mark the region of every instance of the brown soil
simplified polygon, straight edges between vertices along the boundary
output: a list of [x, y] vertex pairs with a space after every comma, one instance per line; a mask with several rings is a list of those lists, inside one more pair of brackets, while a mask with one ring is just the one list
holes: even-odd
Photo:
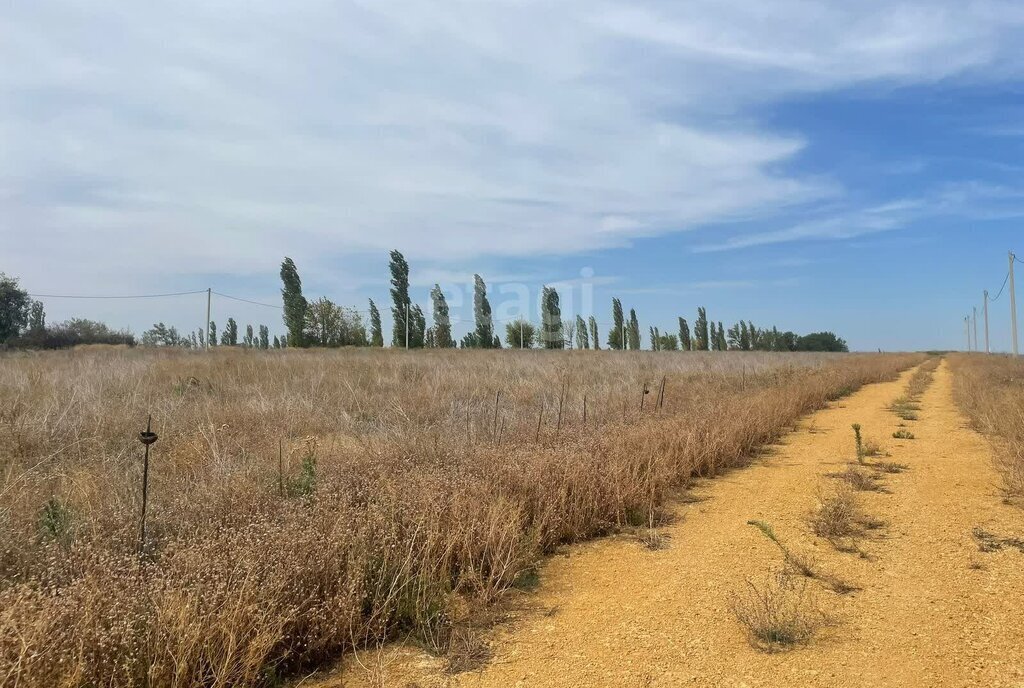
[[[971, 429], [953, 404], [949, 367], [943, 362], [922, 399], [919, 420], [906, 423], [916, 440], [891, 439], [901, 421], [885, 407], [903, 391], [909, 372], [897, 382], [873, 385], [808, 418], [761, 462], [699, 485], [693, 494], [701, 500], [675, 504], [676, 521], [659, 532], [669, 537], [666, 549], [650, 551], [635, 538], [620, 536], [573, 547], [543, 565], [539, 589], [527, 595], [532, 607], [490, 634], [493, 659], [481, 669], [452, 677], [443, 673], [444, 662], [411, 647], [394, 646], [347, 663], [344, 673], [316, 684], [321, 687], [349, 685], [497, 687], [521, 686], [1024, 686], [1024, 554], [1013, 547], [983, 553], [971, 533], [977, 527], [1000, 536], [1024, 537], [1024, 513], [1002, 503], [987, 441]], [[762, 582], [782, 567], [782, 552], [747, 522], [752, 519], [767, 521], [787, 548], [815, 559], [818, 568], [856, 586], [859, 591], [843, 596], [811, 583], [817, 602], [836, 622], [808, 643], [787, 653], [767, 655], [752, 648], [730, 608], [730, 600], [750, 582]], [[910, 466], [905, 473], [884, 475], [884, 492], [858, 492], [867, 513], [887, 523], [859, 543], [866, 556], [841, 553], [812, 533], [807, 520], [821, 493], [838, 482], [826, 474], [841, 472], [854, 457], [852, 423], [861, 423], [865, 438], [876, 440], [892, 455], [867, 461], [894, 461]]]

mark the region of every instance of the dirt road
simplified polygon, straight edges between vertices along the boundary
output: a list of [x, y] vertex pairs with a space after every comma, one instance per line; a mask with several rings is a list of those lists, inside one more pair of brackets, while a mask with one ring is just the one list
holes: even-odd
[[[451, 677], [441, 673], [438, 662], [415, 650], [387, 650], [373, 672], [384, 685], [488, 687], [536, 686], [1024, 686], [1024, 554], [1009, 546], [986, 554], [971, 534], [976, 527], [1001, 535], [1024, 536], [1024, 514], [1002, 503], [986, 440], [968, 428], [952, 401], [950, 370], [944, 361], [922, 399], [918, 420], [906, 422], [916, 440], [892, 439], [900, 420], [886, 408], [903, 390], [909, 373], [896, 382], [870, 386], [807, 419], [761, 462], [697, 486], [699, 501], [676, 505], [677, 521], [662, 531], [670, 537], [668, 548], [652, 552], [630, 537], [609, 538], [572, 548], [544, 564], [533, 610], [498, 628], [489, 639], [495, 656], [483, 669]], [[819, 602], [837, 622], [804, 646], [785, 653], [769, 655], [751, 649], [728, 601], [751, 581], [762, 581], [783, 566], [780, 551], [747, 521], [766, 520], [789, 548], [814, 557], [819, 567], [855, 585], [860, 590], [844, 596], [815, 587]], [[813, 534], [806, 520], [822, 491], [836, 482], [826, 474], [844, 469], [855, 454], [851, 426], [855, 422], [909, 471], [885, 477], [885, 492], [860, 493], [867, 511], [888, 524], [861, 544], [868, 557], [841, 553]], [[359, 685], [370, 675], [350, 665], [345, 677], [323, 685]]]

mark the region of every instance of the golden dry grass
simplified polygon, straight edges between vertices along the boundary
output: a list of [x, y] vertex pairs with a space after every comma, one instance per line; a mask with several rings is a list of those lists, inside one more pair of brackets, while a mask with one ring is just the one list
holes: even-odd
[[[919, 357], [581, 352], [405, 352], [380, 350], [193, 353], [94, 348], [87, 351], [3, 355], [0, 366], [0, 683], [24, 686], [261, 685], [350, 649], [408, 633], [428, 642], [465, 622], [466, 612], [494, 600], [560, 543], [591, 537], [656, 514], [665, 497], [697, 475], [709, 476], [747, 461], [758, 446], [777, 439], [799, 416], [868, 382], [888, 379]], [[140, 505], [141, 447], [135, 438], [150, 412], [161, 440], [153, 447], [146, 555], [136, 555]], [[664, 408], [640, 394], [645, 382], [654, 389], [666, 377]]]
[[961, 409], [971, 420], [976, 429], [985, 434], [991, 439], [996, 450], [996, 462], [1002, 478], [1004, 492], [1008, 500], [1019, 501], [1024, 497], [1024, 359], [995, 355], [969, 355], [957, 354], [949, 357], [954, 376], [954, 397]]

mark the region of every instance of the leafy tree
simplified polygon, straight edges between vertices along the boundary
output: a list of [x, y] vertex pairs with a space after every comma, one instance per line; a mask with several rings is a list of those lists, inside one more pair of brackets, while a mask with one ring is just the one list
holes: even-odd
[[383, 340], [381, 319], [379, 310], [374, 301], [370, 298], [369, 303], [369, 314], [371, 330], [370, 337], [370, 346], [377, 347], [383, 347]]
[[795, 350], [800, 351], [833, 352], [848, 352], [849, 350], [846, 342], [830, 331], [824, 332], [817, 332], [802, 336], [797, 339]]
[[552, 287], [543, 286], [541, 308], [542, 312], [541, 345], [547, 349], [563, 349], [565, 345], [561, 317], [559, 293]]
[[281, 342], [278, 336], [275, 335], [273, 339], [273, 348], [276, 349], [280, 349], [281, 347]]
[[445, 295], [438, 284], [435, 284], [430, 294], [432, 299], [434, 324], [433, 331], [434, 346], [438, 348], [450, 348], [456, 346], [451, 333], [451, 326], [449, 310]]
[[501, 341], [499, 336], [498, 335], [494, 335], [494, 337], [492, 341], [492, 348], [497, 349], [501, 349], [502, 347]]
[[333, 347], [340, 346], [340, 337], [342, 314], [340, 308], [325, 296], [314, 301], [309, 303], [306, 310], [306, 321], [303, 333], [303, 341], [310, 345], [324, 347]]
[[620, 299], [612, 298], [612, 308], [613, 312], [612, 317], [613, 321], [611, 330], [609, 331], [608, 342], [609, 348], [616, 350], [621, 350], [625, 348], [624, 329], [624, 318], [622, 305]]
[[740, 347], [741, 336], [739, 323], [736, 323], [728, 329], [727, 336], [727, 343], [729, 348], [734, 349], [739, 349]]
[[238, 333], [237, 324], [233, 318], [229, 318], [221, 337], [221, 345], [236, 346], [238, 342]]
[[[393, 326], [392, 346], [401, 347], [406, 346], [407, 326], [406, 319], [411, 313], [411, 304], [409, 294], [409, 266], [404, 257], [399, 251], [394, 250], [390, 252], [389, 268], [391, 275], [391, 287]], [[408, 330], [410, 348], [414, 348], [413, 343], [414, 335], [411, 321]]]
[[717, 344], [716, 349], [719, 351], [726, 351], [728, 347], [727, 344], [725, 332], [722, 322], [720, 320], [717, 327], [716, 340]]
[[576, 346], [580, 349], [589, 349], [589, 335], [587, 325], [582, 316], [578, 315], [576, 317]]
[[533, 324], [521, 317], [516, 320], [506, 324], [506, 342], [510, 348], [532, 348], [534, 344], [536, 336], [536, 331]]
[[259, 348], [264, 350], [269, 349], [270, 344], [269, 337], [269, 327], [265, 325], [259, 325]]
[[486, 293], [486, 285], [479, 274], [474, 274], [474, 307], [475, 329], [477, 344], [482, 348], [491, 348], [494, 339], [492, 312]]
[[410, 333], [409, 348], [423, 348], [425, 344], [426, 329], [426, 319], [424, 313], [419, 305], [413, 305], [410, 312]]
[[251, 349], [256, 341], [254, 335], [254, 331], [252, 325], [248, 324], [246, 329], [246, 333], [243, 339], [243, 346]]
[[680, 348], [684, 351], [689, 351], [692, 346], [690, 330], [687, 320], [679, 316], [678, 320], [679, 326], [679, 342]]
[[217, 346], [218, 342], [218, 335], [216, 323], [212, 319], [209, 323], [208, 339], [211, 347]]
[[29, 321], [31, 301], [27, 292], [19, 287], [19, 281], [0, 272], [0, 345], [17, 336]]
[[40, 301], [36, 300], [31, 302], [28, 321], [28, 331], [30, 335], [41, 335], [45, 333], [46, 326], [45, 323], [45, 313], [44, 304]]
[[634, 309], [630, 309], [630, 319], [626, 334], [627, 334], [627, 338], [628, 348], [631, 350], [639, 350], [641, 345], [640, 326]]
[[694, 325], [694, 350], [704, 351], [709, 349], [710, 344], [708, 323], [706, 311], [705, 307], [698, 307], [698, 315]]
[[142, 338], [142, 344], [145, 346], [158, 346], [169, 347], [182, 345], [182, 338], [174, 326], [167, 327], [163, 322], [155, 323], [152, 328], [144, 332]]
[[293, 346], [303, 346], [303, 331], [306, 325], [306, 316], [307, 302], [302, 293], [301, 281], [294, 261], [287, 256], [282, 263], [280, 274], [283, 284], [282, 293], [284, 313], [283, 318], [288, 331], [289, 343]]
[[749, 330], [745, 321], [742, 319], [739, 323], [739, 349], [745, 351], [750, 351], [750, 337]]
[[659, 341], [659, 332], [658, 328], [651, 326], [653, 327], [649, 327], [649, 338], [652, 351], [658, 351]]
[[598, 325], [595, 316], [591, 315], [589, 319], [590, 338], [593, 343], [594, 350], [600, 350], [599, 340]]
[[566, 347], [570, 349], [574, 347], [576, 331], [576, 322], [574, 318], [571, 318], [562, 322], [562, 337]]

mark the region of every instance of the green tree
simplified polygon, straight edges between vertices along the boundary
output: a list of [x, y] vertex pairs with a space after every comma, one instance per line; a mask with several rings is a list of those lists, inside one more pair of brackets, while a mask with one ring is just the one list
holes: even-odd
[[432, 303], [434, 325], [432, 329], [433, 346], [439, 348], [450, 348], [455, 346], [451, 331], [450, 311], [444, 294], [439, 284], [435, 284], [430, 294]]
[[659, 335], [660, 333], [658, 328], [651, 326], [649, 329], [649, 337], [651, 349], [653, 351], [659, 351]]
[[279, 337], [275, 335], [273, 338], [273, 348], [276, 349], [280, 349], [281, 347], [281, 343]]
[[640, 350], [641, 342], [640, 328], [636, 314], [634, 309], [630, 309], [630, 318], [626, 333], [627, 337], [627, 342], [629, 350]]
[[590, 349], [590, 342], [589, 333], [587, 328], [587, 324], [581, 316], [577, 314], [576, 319], [576, 346], [580, 349]]
[[680, 347], [683, 351], [687, 351], [691, 350], [692, 345], [690, 329], [686, 319], [680, 317], [678, 318], [679, 328], [679, 343]]
[[593, 344], [594, 350], [600, 350], [598, 326], [595, 316], [591, 315], [588, 320], [590, 332], [590, 338]]
[[625, 348], [624, 316], [621, 301], [616, 298], [612, 298], [612, 308], [613, 312], [612, 317], [612, 327], [609, 332], [608, 339], [608, 347], [615, 350], [621, 350]]
[[41, 301], [36, 300], [31, 302], [28, 321], [28, 333], [34, 335], [44, 335], [46, 328], [45, 310], [44, 305]]
[[269, 349], [270, 344], [269, 339], [269, 327], [265, 325], [259, 325], [259, 348], [264, 349], [264, 350]]
[[143, 333], [141, 342], [145, 346], [161, 346], [165, 347], [182, 346], [183, 340], [174, 326], [167, 327], [164, 323], [160, 322], [153, 325], [153, 327]]
[[528, 349], [533, 347], [536, 337], [536, 330], [532, 323], [521, 317], [516, 320], [506, 324], [506, 342], [510, 348], [524, 348]]
[[248, 348], [253, 347], [256, 342], [254, 335], [254, 331], [252, 325], [248, 324], [246, 329], [246, 333], [243, 339], [243, 345]]
[[307, 301], [303, 295], [301, 281], [294, 261], [286, 256], [281, 266], [280, 275], [284, 286], [281, 291], [283, 300], [284, 322], [288, 331], [290, 346], [303, 346], [303, 332], [306, 322]]
[[383, 340], [381, 319], [379, 310], [374, 301], [370, 298], [369, 303], [369, 314], [371, 330], [370, 335], [370, 346], [377, 347], [383, 347]]
[[221, 345], [237, 346], [238, 342], [238, 330], [236, 321], [232, 318], [229, 318], [226, 326], [222, 334], [221, 341]]
[[209, 323], [209, 328], [208, 339], [211, 347], [214, 347], [218, 345], [218, 334], [217, 327], [215, 321], [211, 320]]
[[750, 351], [750, 339], [748, 327], [745, 321], [741, 320], [739, 323], [739, 349], [743, 351]]
[[493, 341], [493, 321], [491, 307], [486, 292], [486, 285], [479, 274], [474, 274], [474, 308], [475, 330], [477, 345], [482, 348], [491, 348]]
[[411, 309], [410, 314], [410, 333], [409, 348], [424, 348], [426, 340], [426, 318], [420, 306], [414, 304]]
[[336, 347], [341, 345], [342, 313], [340, 308], [324, 296], [315, 301], [308, 303], [306, 311], [306, 322], [303, 334], [303, 341], [310, 345], [324, 347]]
[[0, 272], [0, 345], [17, 336], [29, 321], [31, 301], [27, 292], [19, 287], [19, 281]]
[[847, 343], [832, 332], [827, 331], [825, 332], [817, 332], [802, 336], [797, 339], [795, 350], [800, 351], [831, 352], [849, 352]]
[[[411, 313], [411, 304], [409, 294], [409, 266], [404, 257], [399, 251], [394, 250], [390, 252], [389, 268], [391, 276], [391, 289], [393, 325], [392, 346], [399, 347], [404, 347], [406, 343], [406, 319]], [[409, 348], [414, 348], [412, 342], [414, 337], [410, 321], [409, 326]]]
[[561, 318], [559, 294], [554, 287], [544, 286], [542, 291], [541, 312], [542, 310], [541, 343], [542, 347], [548, 349], [563, 349], [565, 345]]
[[709, 349], [710, 342], [709, 335], [709, 329], [706, 311], [705, 307], [698, 307], [698, 315], [694, 325], [694, 350], [704, 351]]
[[717, 327], [716, 338], [716, 349], [720, 351], [726, 351], [728, 347], [727, 344], [725, 332], [722, 322], [720, 320]]

